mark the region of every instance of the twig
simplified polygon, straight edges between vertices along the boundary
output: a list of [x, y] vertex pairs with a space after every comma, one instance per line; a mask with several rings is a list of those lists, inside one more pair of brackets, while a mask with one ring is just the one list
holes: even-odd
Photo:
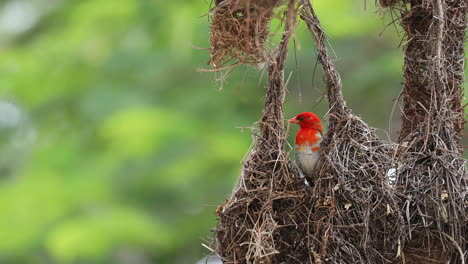
[[441, 78], [442, 62], [442, 54], [443, 56], [442, 49], [443, 40], [444, 28], [445, 19], [444, 16], [444, 12], [441, 0], [434, 0], [434, 5], [437, 11], [437, 17], [435, 17], [438, 22], [438, 27], [436, 45], [436, 70], [439, 76], [439, 78]]

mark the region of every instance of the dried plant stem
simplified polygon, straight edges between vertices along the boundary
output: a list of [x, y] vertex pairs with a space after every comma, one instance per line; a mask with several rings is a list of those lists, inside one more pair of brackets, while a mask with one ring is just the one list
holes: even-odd
[[436, 64], [438, 76], [440, 79], [442, 76], [442, 72], [441, 74], [443, 64], [442, 63], [443, 57], [442, 59], [443, 54], [442, 49], [443, 42], [444, 26], [445, 19], [444, 14], [444, 12], [442, 4], [442, 0], [434, 0], [434, 5], [437, 11], [438, 16], [436, 17], [438, 25], [438, 29], [436, 43]]

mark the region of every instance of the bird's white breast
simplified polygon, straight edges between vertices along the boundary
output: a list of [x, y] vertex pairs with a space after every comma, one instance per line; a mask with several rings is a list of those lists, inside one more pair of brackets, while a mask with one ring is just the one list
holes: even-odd
[[315, 144], [311, 145], [295, 145], [295, 159], [298, 166], [301, 171], [307, 176], [311, 178], [319, 171], [322, 164], [322, 160], [320, 159], [321, 151], [313, 151], [320, 148], [320, 144], [321, 140]]

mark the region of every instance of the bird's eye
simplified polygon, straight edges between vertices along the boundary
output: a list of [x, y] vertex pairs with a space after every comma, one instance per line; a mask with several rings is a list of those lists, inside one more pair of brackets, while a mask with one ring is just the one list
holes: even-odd
[[306, 118], [302, 117], [299, 117], [297, 119], [300, 121], [302, 121]]

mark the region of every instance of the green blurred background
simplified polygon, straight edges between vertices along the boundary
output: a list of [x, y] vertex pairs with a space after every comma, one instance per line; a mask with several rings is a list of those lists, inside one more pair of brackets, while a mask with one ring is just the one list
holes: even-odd
[[[212, 228], [217, 223], [213, 211], [230, 194], [241, 167], [240, 162], [251, 144], [250, 130], [242, 131], [237, 127], [249, 127], [260, 118], [263, 103], [265, 74], [249, 67], [242, 85], [243, 67], [233, 73], [221, 90], [212, 73], [198, 73], [197, 68], [208, 68], [209, 51], [192, 49], [186, 42], [201, 47], [208, 47], [209, 24], [202, 15], [208, 12], [210, 1], [114, 0], [2, 0], [0, 7], [0, 263], [118, 263], [132, 264], [155, 263], [194, 263], [209, 252], [201, 244], [209, 244]], [[389, 13], [382, 16], [371, 1], [315, 0], [314, 4], [337, 56], [336, 63], [342, 75], [348, 105], [367, 122], [382, 130], [378, 133], [386, 139], [389, 130], [394, 138], [398, 130], [399, 106], [393, 104], [401, 89], [402, 52], [399, 46], [402, 35], [394, 26], [385, 27], [393, 19]], [[305, 26], [300, 23], [288, 59], [286, 75], [290, 77], [288, 94], [285, 107], [287, 118], [303, 111], [313, 111], [324, 117], [327, 109], [326, 100], [320, 100], [324, 90], [320, 70], [312, 75], [316, 63], [314, 48]], [[290, 128], [293, 135], [297, 128]]]

